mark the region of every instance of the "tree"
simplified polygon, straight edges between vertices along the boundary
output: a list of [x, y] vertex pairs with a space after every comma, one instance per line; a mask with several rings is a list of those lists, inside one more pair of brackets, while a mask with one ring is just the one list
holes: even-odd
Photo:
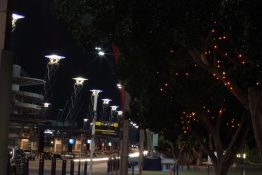
[[[236, 97], [242, 104], [250, 112], [255, 136], [260, 150], [262, 150], [261, 115], [261, 64], [261, 52], [259, 47], [261, 44], [262, 26], [260, 20], [261, 15], [260, 10], [260, 4], [258, 0], [246, 1], [247, 0], [219, 1], [212, 1], [205, 0], [200, 2], [196, 1], [171, 1], [167, 0], [159, 2], [155, 0], [151, 1], [140, 1], [136, 0], [122, 1], [95, 1], [91, 0], [87, 1], [83, 0], [77, 2], [70, 0], [65, 1], [55, 0], [55, 10], [58, 17], [68, 24], [79, 42], [84, 48], [88, 48], [93, 41], [97, 41], [97, 38], [104, 38], [101, 40], [112, 40], [117, 44], [125, 58], [137, 59], [148, 56], [144, 52], [151, 52], [155, 47], [158, 52], [155, 57], [148, 57], [148, 64], [154, 59], [159, 59], [165, 57], [168, 53], [182, 51], [181, 60], [188, 60], [190, 54], [194, 61], [203, 68], [226, 84], [226, 86]], [[217, 61], [221, 61], [220, 67], [217, 67]], [[229, 43], [220, 45], [225, 40]], [[228, 77], [223, 78], [223, 71]]]
[[[79, 43], [86, 51], [90, 50], [89, 46], [98, 41], [111, 41], [119, 47], [121, 55], [120, 75], [132, 97], [133, 111], [132, 116], [146, 127], [154, 128], [168, 135], [173, 127], [179, 126], [177, 122], [183, 109], [190, 113], [196, 112], [206, 131], [210, 133], [212, 139], [219, 148], [205, 148], [210, 155], [217, 167], [217, 174], [225, 174], [234, 157], [236, 141], [242, 141], [248, 129], [246, 116], [251, 116], [256, 139], [259, 147], [262, 135], [259, 131], [261, 112], [261, 107], [254, 108], [262, 103], [257, 89], [248, 101], [247, 92], [250, 87], [255, 85], [258, 90], [260, 88], [261, 64], [259, 46], [261, 42], [261, 36], [258, 0], [248, 1], [241, 0], [225, 1], [210, 1], [206, 0], [200, 1], [160, 1], [154, 0], [148, 1], [144, 0], [114, 1], [104, 0], [98, 1], [91, 0], [87, 1], [83, 0], [77, 1], [69, 0], [65, 1], [55, 0], [54, 10], [59, 18], [69, 26]], [[215, 105], [210, 107], [218, 120], [219, 112], [224, 103], [223, 94], [227, 94], [227, 108], [237, 103], [229, 96], [231, 92], [251, 114], [239, 115], [239, 126], [234, 137], [230, 137], [233, 141], [221, 141], [219, 135], [220, 121], [210, 121], [207, 111], [203, 111], [203, 102]], [[227, 144], [231, 151], [224, 155], [220, 143]], [[184, 79], [188, 77], [193, 79], [191, 83], [175, 79], [176, 75]], [[228, 120], [232, 119], [233, 110], [225, 114]], [[209, 136], [196, 132], [202, 138], [209, 138]], [[208, 71], [212, 76], [199, 69], [201, 67]], [[218, 152], [218, 157], [214, 157], [214, 149]], [[203, 76], [206, 82], [199, 81]], [[238, 104], [236, 109], [243, 110]], [[195, 88], [186, 90], [187, 86]], [[199, 95], [202, 98], [191, 98]], [[223, 120], [223, 125], [228, 122]], [[171, 109], [174, 105], [176, 109]], [[218, 79], [217, 83], [213, 82]]]

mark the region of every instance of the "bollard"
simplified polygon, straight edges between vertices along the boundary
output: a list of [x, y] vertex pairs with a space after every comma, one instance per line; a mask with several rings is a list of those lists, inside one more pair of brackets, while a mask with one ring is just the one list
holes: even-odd
[[115, 171], [116, 175], [117, 175], [118, 169], [118, 161], [119, 160], [115, 159]]
[[113, 171], [117, 170], [116, 169], [116, 160], [114, 158], [113, 163]]
[[23, 175], [29, 175], [29, 161], [30, 160], [26, 159], [23, 165]]
[[132, 175], [134, 175], [135, 162], [132, 161], [131, 163], [132, 171]]
[[245, 169], [243, 167], [242, 171], [242, 175], [243, 175], [247, 174], [245, 173]]
[[177, 163], [176, 167], [177, 171], [176, 169], [177, 175], [178, 175], [179, 167]]
[[12, 172], [10, 172], [11, 167], [10, 162], [10, 157], [8, 157], [7, 162], [7, 172], [6, 170], [7, 174], [8, 175]]
[[209, 164], [208, 166], [208, 175], [209, 175]]
[[57, 159], [53, 158], [51, 164], [51, 175], [56, 175], [56, 160]]
[[44, 159], [40, 159], [39, 162], [39, 175], [44, 175]]
[[110, 160], [108, 160], [107, 165], [107, 174], [108, 174], [110, 170], [109, 163], [110, 165]]
[[108, 172], [110, 173], [112, 170], [112, 160], [109, 160], [108, 163], [108, 170], [109, 168]]
[[80, 175], [81, 169], [81, 161], [78, 161], [78, 171], [77, 175]]
[[70, 169], [70, 175], [74, 175], [74, 162], [75, 161], [71, 160]]
[[88, 165], [86, 160], [84, 163], [84, 175], [87, 175], [87, 165]]
[[63, 160], [62, 163], [62, 175], [66, 175], [66, 160]]

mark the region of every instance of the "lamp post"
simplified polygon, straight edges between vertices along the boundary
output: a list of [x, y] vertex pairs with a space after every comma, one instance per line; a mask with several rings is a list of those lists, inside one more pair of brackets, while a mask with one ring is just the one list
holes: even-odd
[[52, 95], [51, 91], [52, 87], [55, 82], [55, 73], [59, 66], [60, 59], [61, 60], [65, 58], [64, 56], [60, 56], [55, 54], [50, 54], [52, 55], [45, 55], [44, 57], [48, 59], [47, 70], [47, 74], [44, 79], [45, 81], [43, 92], [45, 101], [50, 100], [49, 97], [50, 99]]
[[102, 113], [103, 111], [102, 116], [103, 117], [102, 120], [105, 120], [105, 117], [106, 113], [105, 115], [106, 111], [105, 112], [106, 109], [104, 108], [108, 107], [108, 106], [110, 102], [111, 101], [113, 100], [106, 98], [101, 100], [103, 101], [102, 104]]
[[12, 31], [16, 30], [15, 29], [17, 20], [22, 19], [25, 17], [22, 15], [17, 14], [13, 13], [12, 16]]
[[[82, 172], [82, 161], [81, 160], [83, 156], [83, 134], [81, 131], [80, 140], [81, 142], [80, 147], [79, 162], [79, 171], [78, 169], [80, 175]], [[83, 129], [85, 129], [86, 124], [88, 121], [88, 119], [86, 118], [83, 119], [84, 124], [83, 125]]]
[[103, 91], [100, 90], [91, 90], [93, 99], [93, 113], [92, 128], [91, 143], [90, 147], [91, 145], [90, 152], [90, 175], [92, 175], [92, 170], [93, 156], [95, 149], [95, 128], [97, 116], [97, 101], [99, 93]]
[[78, 95], [82, 89], [85, 81], [89, 80], [85, 78], [78, 76], [80, 77], [73, 78], [71, 79], [75, 80], [74, 87], [74, 91], [70, 98], [71, 100], [70, 106], [67, 114], [65, 118], [66, 121], [69, 117], [69, 119], [72, 120], [74, 115], [75, 106], [76, 106], [78, 105], [74, 105], [77, 103]]
[[122, 117], [123, 113], [123, 111], [117, 111], [118, 116], [119, 118]]
[[114, 113], [117, 109], [119, 107], [114, 105], [109, 107], [111, 107], [111, 119], [113, 122], [114, 114]]

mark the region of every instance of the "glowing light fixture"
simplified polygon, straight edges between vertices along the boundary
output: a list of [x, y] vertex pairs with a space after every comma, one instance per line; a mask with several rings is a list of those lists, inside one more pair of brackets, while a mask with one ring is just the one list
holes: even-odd
[[58, 64], [60, 60], [66, 58], [64, 56], [60, 56], [55, 54], [50, 54], [52, 55], [46, 55], [45, 57], [49, 59], [49, 63], [47, 64], [52, 65], [57, 65]]
[[123, 111], [117, 111], [118, 116], [122, 117], [121, 116], [123, 115]]
[[83, 122], [88, 122], [88, 119], [86, 118], [82, 119], [85, 121]]
[[116, 111], [118, 107], [119, 106], [110, 106], [112, 111]]
[[113, 100], [109, 99], [105, 98], [106, 99], [100, 99], [102, 100], [104, 105], [108, 105], [110, 102], [111, 101]]
[[105, 54], [105, 52], [101, 51], [99, 51], [98, 54], [100, 56], [104, 56]]
[[83, 85], [84, 81], [88, 80], [88, 79], [81, 77], [72, 78], [75, 80], [75, 85], [79, 86]]
[[48, 108], [51, 104], [52, 103], [45, 102], [44, 104], [43, 102], [43, 107]]
[[14, 29], [16, 26], [16, 21], [20, 19], [25, 18], [25, 16], [13, 13], [12, 16], [12, 28]]
[[95, 47], [95, 50], [99, 51], [102, 50], [100, 47]]
[[117, 85], [118, 89], [122, 89], [122, 86], [119, 82]]

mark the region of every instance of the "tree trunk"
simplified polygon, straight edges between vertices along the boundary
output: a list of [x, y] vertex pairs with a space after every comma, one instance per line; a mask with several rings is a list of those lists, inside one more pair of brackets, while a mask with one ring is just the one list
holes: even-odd
[[197, 156], [196, 165], [200, 166], [201, 164], [202, 166], [202, 162], [203, 152], [202, 148], [199, 148], [199, 153], [198, 151]]
[[222, 161], [218, 161], [216, 166], [214, 166], [215, 172], [216, 175], [227, 175], [228, 173], [228, 169], [229, 171], [230, 164], [227, 163], [221, 160]]
[[254, 88], [249, 88], [248, 92], [249, 108], [251, 116], [253, 128], [255, 139], [257, 143], [257, 145], [259, 149], [260, 153], [262, 153], [262, 116], [262, 92], [261, 92]]
[[140, 129], [140, 139], [139, 143], [140, 141], [139, 154], [139, 160], [138, 164], [139, 168], [139, 173], [137, 174], [142, 175], [143, 157], [144, 145], [145, 137], [145, 133], [144, 129]]

